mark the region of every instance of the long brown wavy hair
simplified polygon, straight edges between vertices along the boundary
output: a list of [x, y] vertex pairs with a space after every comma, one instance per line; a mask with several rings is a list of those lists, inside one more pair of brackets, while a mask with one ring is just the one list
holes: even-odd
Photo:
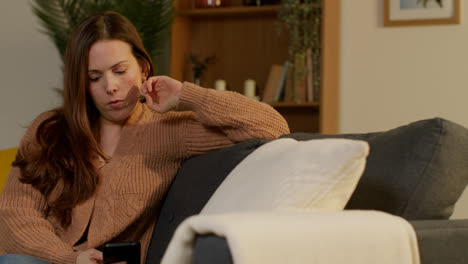
[[[106, 158], [99, 146], [99, 113], [92, 100], [87, 90], [89, 85], [88, 70], [88, 56], [91, 46], [98, 41], [115, 39], [123, 41], [131, 45], [133, 54], [142, 68], [149, 76], [153, 76], [153, 64], [133, 24], [126, 18], [115, 12], [106, 11], [91, 16], [82, 21], [73, 31], [67, 45], [64, 59], [63, 106], [51, 111], [52, 115], [46, 119], [38, 126], [35, 137], [38, 148], [31, 153], [27, 145], [20, 147], [13, 165], [19, 167], [21, 171], [21, 182], [31, 185], [42, 193], [49, 203], [45, 215], [54, 214], [60, 221], [62, 226], [67, 227], [71, 224], [71, 213], [73, 208], [93, 195], [99, 182], [99, 173], [92, 160], [97, 157]], [[58, 196], [54, 190], [53, 200], [51, 194], [59, 182], [60, 186]]]

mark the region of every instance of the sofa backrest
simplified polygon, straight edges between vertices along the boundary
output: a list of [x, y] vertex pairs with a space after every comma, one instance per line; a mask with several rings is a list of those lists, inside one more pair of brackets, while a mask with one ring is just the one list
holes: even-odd
[[335, 137], [364, 140], [369, 143], [370, 151], [367, 161], [365, 170], [352, 196], [345, 209], [367, 209], [384, 211], [404, 218], [409, 220], [447, 219], [452, 215], [455, 204], [462, 194], [468, 182], [468, 130], [462, 126], [447, 120], [438, 118], [419, 121], [384, 132], [361, 134], [326, 135], [301, 133], [282, 136], [305, 140]]
[[169, 189], [163, 202], [153, 233], [147, 256], [146, 263], [160, 263], [161, 259], [174, 232], [179, 224], [188, 217], [199, 213], [226, 176], [233, 170], [236, 165], [257, 148], [270, 140], [264, 139], [253, 139], [233, 146], [190, 158], [184, 161]]

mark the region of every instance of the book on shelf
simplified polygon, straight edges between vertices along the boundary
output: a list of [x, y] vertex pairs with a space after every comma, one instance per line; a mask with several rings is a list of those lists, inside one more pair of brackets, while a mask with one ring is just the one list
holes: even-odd
[[309, 48], [306, 51], [306, 59], [307, 73], [306, 77], [307, 97], [307, 101], [309, 102], [313, 102], [314, 100], [314, 81], [313, 77], [314, 71], [313, 67], [312, 54], [312, 50], [313, 49]]
[[282, 65], [275, 64], [271, 66], [271, 67], [265, 87], [263, 92], [262, 101], [266, 103], [273, 103], [275, 98], [276, 93], [279, 85], [280, 85], [282, 75], [284, 66]]
[[314, 101], [320, 101], [321, 78], [320, 71], [321, 73], [321, 64], [320, 66], [321, 57], [320, 52], [312, 52], [312, 61], [314, 72], [313, 71], [314, 76], [313, 81]]
[[282, 71], [280, 80], [277, 86], [274, 98], [273, 97], [273, 102], [277, 102], [281, 101], [283, 96], [284, 96], [284, 93], [286, 82], [288, 70], [288, 64], [287, 60], [284, 64]]
[[306, 102], [307, 92], [306, 81], [307, 73], [306, 60], [306, 56], [305, 52], [295, 54], [294, 65], [294, 71], [290, 71], [286, 84], [285, 99], [286, 102], [302, 103]]
[[306, 102], [307, 92], [307, 84], [306, 79], [307, 75], [306, 54], [305, 52], [301, 53], [297, 53], [295, 57], [295, 74], [294, 76], [295, 80], [294, 85], [295, 85], [294, 89], [295, 97], [297, 103], [302, 103]]

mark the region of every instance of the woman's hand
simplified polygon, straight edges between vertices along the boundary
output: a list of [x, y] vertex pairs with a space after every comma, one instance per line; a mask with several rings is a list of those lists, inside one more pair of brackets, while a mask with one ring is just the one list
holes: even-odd
[[182, 91], [182, 83], [176, 80], [166, 76], [155, 76], [151, 77], [143, 83], [141, 89], [141, 93], [146, 99], [146, 103], [149, 108], [155, 111], [160, 113], [164, 113], [169, 111], [173, 109], [178, 105], [180, 96]]
[[98, 263], [102, 263], [103, 259], [103, 255], [102, 252], [92, 248], [90, 249], [88, 249], [82, 252], [78, 255], [76, 260], [76, 264], [87, 264], [94, 263], [92, 264]]

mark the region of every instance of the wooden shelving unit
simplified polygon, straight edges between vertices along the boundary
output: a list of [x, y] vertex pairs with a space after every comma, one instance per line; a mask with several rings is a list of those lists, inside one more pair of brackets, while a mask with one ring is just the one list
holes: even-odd
[[[277, 19], [278, 5], [264, 6], [239, 6], [197, 9], [191, 8], [189, 0], [181, 0], [178, 7], [179, 11], [172, 29], [170, 69], [170, 75], [179, 80], [192, 81], [190, 54], [194, 54], [202, 59], [215, 54], [216, 58], [203, 74], [201, 80], [201, 85], [205, 87], [213, 87], [216, 79], [225, 79], [228, 85], [228, 89], [242, 93], [244, 80], [249, 79], [255, 79], [258, 89], [257, 91], [261, 96], [272, 64], [283, 64], [287, 59], [287, 37], [285, 33], [278, 34], [277, 25]], [[298, 104], [290, 103], [276, 103], [271, 105], [285, 117], [289, 124], [292, 132], [306, 132], [337, 133], [338, 114], [338, 80], [339, 36], [339, 14], [340, 0], [322, 0], [322, 66], [321, 81], [320, 102]]]

